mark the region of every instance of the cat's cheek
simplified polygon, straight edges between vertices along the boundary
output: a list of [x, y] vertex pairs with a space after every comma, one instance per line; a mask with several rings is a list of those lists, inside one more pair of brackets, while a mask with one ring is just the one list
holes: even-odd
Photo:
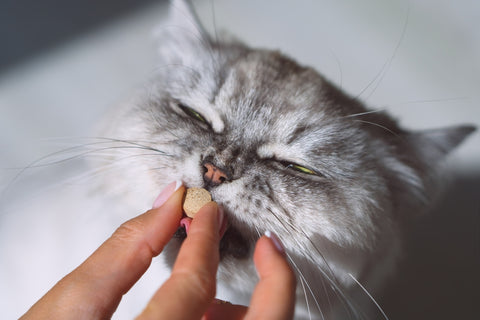
[[187, 187], [203, 187], [203, 172], [201, 171], [200, 158], [200, 154], [194, 153], [186, 158], [183, 162], [177, 164], [175, 168], [175, 173], [176, 177], [184, 182]]

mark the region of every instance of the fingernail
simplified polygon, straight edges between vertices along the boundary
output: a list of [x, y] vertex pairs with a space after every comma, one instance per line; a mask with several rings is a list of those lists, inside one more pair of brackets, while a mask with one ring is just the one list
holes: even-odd
[[271, 239], [275, 247], [279, 253], [284, 254], [285, 254], [285, 249], [283, 245], [279, 239], [275, 234], [268, 230], [265, 232], [265, 236], [266, 236]]
[[158, 196], [154, 202], [152, 208], [155, 209], [160, 207], [168, 200], [170, 196], [182, 186], [182, 181], [178, 180], [178, 181], [173, 182], [166, 186], [163, 190]]

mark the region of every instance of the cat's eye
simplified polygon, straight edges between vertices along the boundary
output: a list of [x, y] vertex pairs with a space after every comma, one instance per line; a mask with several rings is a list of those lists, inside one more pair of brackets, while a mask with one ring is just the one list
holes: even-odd
[[182, 110], [185, 113], [189, 116], [195, 119], [204, 123], [208, 123], [206, 119], [199, 113], [193, 109], [183, 104], [179, 103], [178, 105]]
[[294, 164], [291, 164], [287, 167], [296, 171], [307, 174], [312, 175], [316, 175], [316, 172], [312, 170], [302, 166]]
[[285, 165], [287, 169], [289, 169], [306, 174], [311, 175], [319, 175], [315, 171], [306, 167], [293, 163], [288, 163], [284, 162], [283, 164]]

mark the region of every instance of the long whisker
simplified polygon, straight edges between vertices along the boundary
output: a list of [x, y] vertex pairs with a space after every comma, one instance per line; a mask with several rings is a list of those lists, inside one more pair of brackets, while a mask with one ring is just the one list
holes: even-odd
[[385, 62], [376, 77], [370, 81], [367, 85], [354, 99], [358, 99], [366, 90], [368, 90], [374, 83], [375, 85], [367, 97], [367, 99], [375, 92], [378, 87], [385, 76], [394, 59], [397, 54], [400, 47], [405, 37], [408, 24], [410, 15], [410, 4], [407, 9], [406, 17], [403, 26], [400, 38], [392, 54], [389, 59]]
[[[30, 169], [38, 168], [56, 165], [77, 159], [92, 154], [98, 154], [103, 151], [107, 150], [122, 149], [132, 149], [151, 150], [149, 149], [145, 149], [141, 147], [131, 146], [118, 146], [114, 147], [108, 147], [100, 148], [92, 150], [85, 151], [78, 154], [61, 159], [45, 163], [35, 164], [20, 168], [10, 168], [12, 169], [21, 170], [20, 175], [24, 171]], [[144, 155], [152, 155], [159, 156], [159, 152], [154, 154], [141, 154]], [[160, 154], [163, 156], [171, 156], [166, 154]], [[45, 160], [44, 156], [40, 161]], [[131, 156], [137, 156], [136, 154]]]
[[[320, 251], [306, 234], [302, 231], [289, 222], [285, 222], [295, 231], [299, 234], [304, 235], [305, 239], [307, 239], [322, 258], [330, 274], [329, 276], [321, 267], [319, 270], [323, 276], [328, 282], [332, 288], [333, 292], [339, 296], [341, 301], [345, 301], [352, 310], [356, 309], [349, 302], [342, 290], [338, 284], [338, 280], [336, 278], [327, 261], [323, 255]], [[282, 220], [270, 209], [268, 209], [271, 214], [277, 219], [288, 233], [291, 232], [285, 226]], [[321, 309], [319, 305], [318, 301], [316, 297], [311, 290], [307, 282], [307, 285], [312, 293], [313, 298], [317, 305], [321, 313]], [[306, 255], [311, 261], [316, 262], [312, 255]], [[298, 241], [297, 241], [298, 245], [303, 245]]]
[[336, 62], [338, 68], [339, 74], [339, 81], [338, 85], [340, 89], [343, 89], [343, 76], [342, 67], [340, 61], [340, 60], [337, 55], [332, 51], [334, 50], [330, 50], [330, 51]]
[[[300, 280], [301, 285], [304, 296], [305, 301], [309, 318], [311, 320], [312, 318], [308, 300], [307, 293], [305, 287], [305, 280], [303, 276], [301, 274], [301, 270], [300, 272], [299, 268], [295, 267], [295, 268], [300, 276]], [[295, 263], [291, 260], [290, 260], [293, 265]], [[323, 318], [323, 314], [321, 314], [322, 316], [322, 320]], [[321, 310], [320, 311], [321, 313]]]
[[384, 311], [373, 297], [359, 281], [350, 273], [347, 274], [356, 282], [356, 283], [367, 295], [376, 306], [386, 320], [390, 320], [389, 319]]
[[471, 98], [467, 96], [462, 96], [464, 97], [452, 97], [448, 98], [428, 99], [421, 99], [417, 100], [403, 101], [395, 103], [392, 104], [395, 105], [400, 105], [419, 104], [427, 104], [432, 103], [437, 104], [443, 102], [454, 102], [461, 101], [470, 100]]
[[321, 315], [322, 319], [324, 319], [324, 316], [320, 306], [308, 282], [299, 268], [291, 256], [287, 253], [287, 256], [294, 267], [297, 271], [300, 276], [301, 279], [303, 279], [302, 284], [303, 289], [305, 293], [305, 299], [309, 315], [311, 320], [311, 314], [309, 304], [309, 302], [306, 294], [304, 285], [306, 285], [316, 304], [319, 311]]
[[[323, 261], [326, 263], [326, 259], [321, 252], [305, 233], [304, 231], [299, 229], [289, 221], [282, 221], [270, 208], [269, 212], [283, 225], [284, 222], [287, 223], [292, 230], [299, 234], [301, 234], [305, 236], [305, 239], [307, 239], [317, 252], [317, 253], [321, 255]], [[334, 276], [333, 272], [329, 267], [329, 271], [332, 276]], [[313, 260], [311, 261], [316, 261], [314, 260]], [[335, 281], [337, 281], [336, 278]]]
[[212, 22], [214, 31], [215, 41], [217, 43], [219, 43], [219, 39], [217, 30], [216, 19], [215, 9], [214, 5], [214, 1], [212, 0], [210, 2], [210, 3], [212, 18]]
[[[330, 275], [328, 275], [321, 267], [319, 270], [323, 276], [328, 282], [333, 291], [340, 299], [344, 305], [349, 312], [353, 312], [355, 314], [359, 314], [355, 307], [349, 300], [341, 288], [337, 279], [336, 278], [325, 257], [313, 242], [305, 233], [303, 230], [299, 230], [296, 226], [287, 221], [286, 223], [295, 231], [299, 234], [303, 235], [305, 239], [307, 239], [322, 259], [324, 263], [327, 268]], [[283, 221], [270, 209], [268, 211], [280, 222], [287, 232], [289, 232], [285, 226]], [[308, 257], [311, 261], [316, 262], [312, 255], [307, 254], [306, 257]], [[316, 300], [316, 297], [313, 298]]]
[[[2, 191], [0, 197], [4, 197], [6, 193], [22, 174], [31, 169], [59, 164], [81, 158], [93, 154], [98, 154], [103, 151], [117, 149], [137, 149], [153, 151], [158, 155], [170, 157], [172, 156], [161, 150], [135, 141], [103, 137], [92, 137], [87, 139], [102, 140], [102, 141], [93, 142], [66, 148], [41, 157], [32, 162], [26, 166], [21, 168], [14, 168], [20, 171], [10, 180]], [[45, 160], [50, 159], [56, 156], [79, 150], [93, 146], [96, 146], [112, 142], [117, 143], [126, 144], [126, 146], [109, 146], [81, 152], [72, 156], [58, 160], [47, 162], [49, 163], [44, 163]]]
[[384, 109], [379, 109], [375, 110], [372, 110], [364, 112], [353, 114], [351, 114], [340, 118], [347, 118], [356, 117], [360, 116], [374, 113], [383, 112], [386, 110]]
[[[291, 264], [295, 269], [300, 278], [300, 281], [302, 288], [307, 309], [307, 311], [309, 315], [309, 319], [313, 319], [311, 314], [309, 301], [305, 285], [307, 285], [312, 296], [315, 301], [323, 319], [324, 319], [324, 316], [322, 311], [306, 279], [300, 269], [297, 265], [294, 260], [288, 252], [286, 252], [287, 257], [291, 263]], [[254, 227], [257, 233], [258, 237], [261, 237], [261, 234], [256, 224]], [[289, 233], [291, 232], [287, 229], [284, 229]]]
[[392, 134], [396, 137], [402, 139], [402, 137], [398, 134], [390, 129], [384, 126], [377, 123], [372, 122], [363, 120], [356, 119], [352, 121], [360, 122], [376, 126], [381, 128]]

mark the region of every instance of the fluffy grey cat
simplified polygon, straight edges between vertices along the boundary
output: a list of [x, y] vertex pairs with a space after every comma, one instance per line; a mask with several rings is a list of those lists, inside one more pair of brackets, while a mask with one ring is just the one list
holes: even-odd
[[[366, 286], [371, 294], [377, 291], [386, 277], [391, 274], [401, 251], [403, 226], [423, 211], [434, 194], [437, 164], [475, 128], [467, 126], [417, 132], [410, 132], [400, 128], [394, 120], [382, 112], [369, 111], [361, 102], [342, 92], [314, 70], [299, 64], [276, 51], [252, 49], [239, 42], [213, 40], [202, 29], [187, 3], [174, 0], [169, 21], [158, 30], [160, 66], [149, 85], [111, 117], [105, 135], [131, 144], [133, 148], [121, 148], [107, 162], [115, 164], [125, 157], [131, 157], [131, 165], [121, 168], [121, 175], [111, 176], [104, 182], [122, 195], [135, 194], [133, 202], [142, 201], [131, 185], [142, 185], [144, 194], [151, 196], [169, 182], [180, 178], [187, 186], [200, 186], [208, 189], [215, 200], [225, 207], [229, 227], [221, 242], [221, 261], [218, 278], [221, 289], [233, 302], [247, 303], [257, 279], [251, 258], [255, 242], [267, 229], [275, 232], [283, 241], [298, 278], [296, 317], [318, 319], [380, 317], [383, 311], [377, 308], [369, 315], [369, 308], [376, 305], [360, 285]], [[166, 258], [171, 264], [184, 237], [180, 230], [167, 249]], [[212, 167], [222, 174], [211, 180], [205, 173]]]
[[[224, 206], [229, 226], [221, 242], [221, 262], [218, 273], [219, 291], [224, 298], [236, 303], [246, 303], [258, 279], [251, 259], [256, 240], [267, 230], [275, 232], [285, 245], [289, 260], [298, 275], [297, 319], [353, 319], [382, 317], [382, 311], [368, 295], [376, 296], [384, 281], [392, 272], [401, 252], [403, 227], [424, 210], [436, 191], [436, 166], [446, 155], [474, 130], [470, 125], [418, 132], [405, 131], [386, 114], [368, 109], [359, 101], [342, 92], [313, 69], [301, 65], [276, 51], [253, 49], [233, 40], [220, 41], [209, 37], [198, 23], [187, 2], [173, 0], [169, 21], [157, 30], [160, 63], [151, 81], [130, 100], [112, 112], [101, 134], [109, 144], [109, 154], [95, 164], [101, 171], [106, 165], [110, 169], [104, 173], [103, 189], [120, 196], [119, 206], [142, 209], [169, 181], [182, 180], [187, 187], [206, 187], [217, 202]], [[180, 228], [164, 254], [168, 264], [172, 262], [185, 235]], [[205, 172], [213, 167], [221, 173], [213, 179]]]

